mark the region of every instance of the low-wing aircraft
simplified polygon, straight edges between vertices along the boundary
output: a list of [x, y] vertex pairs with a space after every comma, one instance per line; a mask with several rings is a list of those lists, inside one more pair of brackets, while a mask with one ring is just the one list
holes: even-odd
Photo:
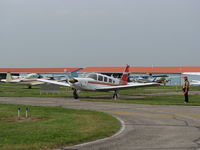
[[200, 86], [200, 80], [194, 80], [190, 81], [190, 84], [196, 86]]
[[39, 81], [36, 79], [43, 78], [42, 76], [36, 73], [31, 73], [24, 77], [20, 77], [12, 76], [11, 73], [7, 73], [6, 78], [7, 79], [2, 79], [1, 82], [12, 83], [18, 83], [28, 85], [28, 88], [31, 88], [33, 84], [34, 85], [40, 85], [45, 83], [43, 82]]
[[158, 75], [146, 74], [148, 75], [143, 75], [133, 76], [129, 79], [135, 82], [144, 83], [149, 83], [154, 82], [162, 84], [165, 84], [170, 81], [169, 80], [170, 77], [166, 75]]
[[189, 75], [200, 75], [200, 72], [185, 72], [182, 74]]
[[[199, 86], [200, 86], [200, 80], [191, 80], [190, 83], [190, 85]], [[199, 75], [200, 77], [200, 72], [186, 72], [182, 74], [186, 75]]]
[[128, 82], [129, 66], [128, 64], [124, 71], [122, 76], [121, 79], [119, 79], [105, 75], [97, 73], [91, 73], [86, 76], [87, 77], [81, 78], [80, 77], [74, 78], [72, 77], [67, 80], [67, 82], [61, 82], [49, 80], [42, 79], [38, 79], [38, 81], [46, 82], [48, 83], [60, 85], [70, 87], [73, 89], [73, 96], [76, 100], [77, 99], [79, 98], [78, 93], [80, 91], [114, 91], [113, 97], [115, 100], [118, 96], [118, 90], [122, 90], [123, 89], [140, 87], [151, 86], [155, 86], [159, 84], [155, 83], [144, 83]]

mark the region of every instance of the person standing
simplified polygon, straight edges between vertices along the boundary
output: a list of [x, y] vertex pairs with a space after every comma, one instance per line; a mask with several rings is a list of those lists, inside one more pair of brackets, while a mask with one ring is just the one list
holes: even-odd
[[189, 101], [188, 93], [189, 91], [190, 84], [188, 80], [188, 77], [186, 76], [182, 77], [184, 78], [183, 88], [183, 92], [185, 99], [184, 103], [188, 103]]

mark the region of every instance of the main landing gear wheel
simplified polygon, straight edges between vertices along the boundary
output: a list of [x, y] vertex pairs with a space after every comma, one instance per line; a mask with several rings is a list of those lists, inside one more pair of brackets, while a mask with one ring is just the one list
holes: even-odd
[[116, 89], [113, 95], [113, 99], [115, 99], [116, 100], [119, 96], [118, 91], [117, 93]]
[[76, 89], [74, 89], [73, 94], [74, 99], [78, 99], [79, 97]]

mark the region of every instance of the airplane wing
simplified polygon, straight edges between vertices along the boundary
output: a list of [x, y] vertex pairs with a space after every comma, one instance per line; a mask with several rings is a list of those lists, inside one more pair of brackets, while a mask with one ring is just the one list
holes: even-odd
[[196, 86], [200, 86], [200, 81], [198, 80], [193, 80], [189, 83], [192, 85]]
[[182, 73], [185, 75], [200, 75], [200, 72], [184, 72], [186, 73]]
[[114, 86], [104, 87], [96, 89], [98, 91], [108, 91], [119, 90], [131, 88], [148, 87], [146, 86], [158, 86], [161, 84], [153, 83], [140, 83], [130, 82], [132, 83], [128, 83], [127, 85]]
[[70, 85], [68, 83], [64, 82], [60, 82], [51, 80], [41, 79], [37, 79], [37, 80], [42, 82], [54, 84], [64, 86], [70, 87]]
[[20, 80], [18, 80], [6, 81], [6, 79], [2, 79], [1, 81], [0, 79], [1, 82], [10, 83], [20, 83]]
[[32, 85], [40, 85], [44, 84], [44, 82], [38, 81], [33, 81], [29, 83]]

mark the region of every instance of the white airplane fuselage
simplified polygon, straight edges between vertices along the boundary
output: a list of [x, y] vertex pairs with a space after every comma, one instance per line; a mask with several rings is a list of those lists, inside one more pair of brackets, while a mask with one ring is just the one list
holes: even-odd
[[[92, 73], [94, 74], [89, 74], [88, 77], [84, 78], [73, 78], [78, 81], [74, 83], [68, 82], [70, 86], [78, 90], [83, 91], [95, 91], [100, 88], [113, 86], [117, 86], [120, 85], [120, 79], [115, 78], [100, 74]], [[95, 77], [96, 78], [91, 78], [91, 77]]]

